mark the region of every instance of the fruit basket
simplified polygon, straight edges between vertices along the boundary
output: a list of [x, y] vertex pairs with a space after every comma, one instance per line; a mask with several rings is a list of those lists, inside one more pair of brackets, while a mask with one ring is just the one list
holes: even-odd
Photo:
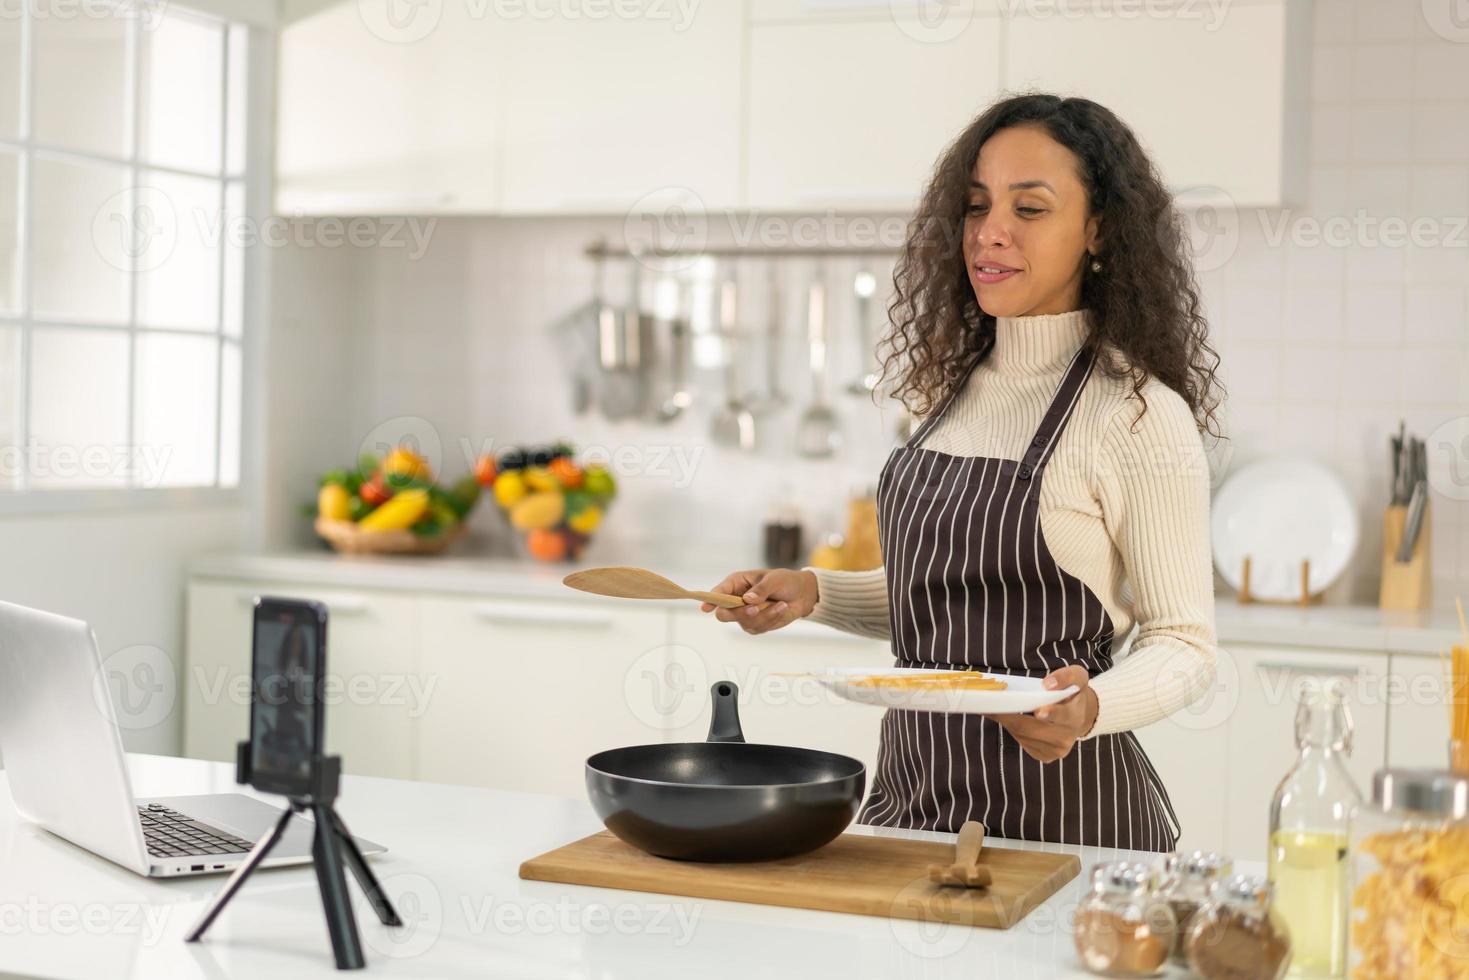
[[515, 532], [524, 556], [547, 562], [577, 560], [586, 548], [617, 492], [612, 475], [602, 465], [577, 463], [572, 446], [560, 443], [537, 449], [510, 449], [495, 459], [483, 456], [475, 468], [480, 485], [488, 487]]
[[440, 553], [465, 534], [465, 521], [479, 500], [480, 485], [472, 474], [447, 487], [437, 485], [428, 462], [409, 448], [398, 447], [384, 457], [364, 456], [355, 469], [334, 470], [321, 477], [314, 513], [314, 531], [338, 552], [356, 554], [402, 554], [423, 555]]

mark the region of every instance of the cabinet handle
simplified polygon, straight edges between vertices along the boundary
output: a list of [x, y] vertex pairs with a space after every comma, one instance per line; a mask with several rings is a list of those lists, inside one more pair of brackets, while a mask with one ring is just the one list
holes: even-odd
[[[358, 616], [368, 614], [370, 607], [369, 602], [365, 597], [357, 596], [345, 596], [328, 600], [320, 600], [327, 608], [330, 614], [340, 616]], [[243, 607], [252, 607], [259, 595], [252, 593], [243, 593], [237, 596], [237, 603]]]
[[1295, 663], [1276, 661], [1262, 661], [1257, 665], [1261, 670], [1324, 676], [1356, 677], [1363, 669], [1359, 667], [1325, 666], [1306, 665]]
[[531, 625], [535, 626], [596, 628], [610, 626], [612, 621], [610, 615], [590, 610], [572, 608], [552, 610], [528, 609], [517, 605], [494, 603], [478, 603], [473, 606], [473, 614], [479, 620], [510, 625]]

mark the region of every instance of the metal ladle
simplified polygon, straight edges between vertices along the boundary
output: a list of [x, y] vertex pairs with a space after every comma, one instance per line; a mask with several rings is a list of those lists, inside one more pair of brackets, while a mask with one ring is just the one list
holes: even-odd
[[[871, 312], [871, 300], [876, 291], [877, 283], [876, 277], [865, 269], [858, 272], [854, 280], [860, 348], [860, 354], [865, 364], [873, 355], [870, 318]], [[851, 395], [866, 396], [876, 389], [879, 379], [878, 372], [869, 370], [847, 385], [846, 391]]]
[[726, 398], [724, 404], [715, 412], [711, 427], [711, 438], [716, 444], [748, 451], [754, 450], [756, 444], [755, 421], [753, 414], [741, 399], [738, 368], [737, 287], [734, 279], [730, 278], [721, 283], [719, 295], [719, 322], [725, 348], [725, 378]]
[[810, 458], [828, 458], [840, 448], [841, 436], [838, 417], [826, 400], [826, 365], [827, 347], [825, 323], [826, 310], [825, 306], [826, 296], [824, 280], [819, 276], [811, 283], [808, 299], [808, 336], [812, 385], [812, 401], [799, 418], [797, 438], [797, 450], [800, 455]]

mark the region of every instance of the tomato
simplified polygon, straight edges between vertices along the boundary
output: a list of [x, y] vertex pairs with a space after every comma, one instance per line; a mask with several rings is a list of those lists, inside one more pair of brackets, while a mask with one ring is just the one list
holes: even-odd
[[494, 482], [497, 475], [497, 468], [494, 458], [489, 455], [483, 455], [475, 462], [473, 475], [481, 487], [490, 487]]
[[362, 484], [359, 494], [364, 503], [371, 507], [378, 507], [393, 497], [393, 490], [387, 486], [383, 477], [380, 472], [370, 480]]

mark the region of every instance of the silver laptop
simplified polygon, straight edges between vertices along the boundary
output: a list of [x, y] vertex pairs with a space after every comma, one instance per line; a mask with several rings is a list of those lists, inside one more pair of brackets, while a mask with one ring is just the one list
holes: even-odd
[[[157, 878], [231, 871], [277, 822], [283, 810], [239, 793], [134, 799], [114, 711], [93, 633], [85, 622], [0, 602], [0, 747], [12, 797], [21, 815], [52, 833], [135, 872]], [[313, 827], [308, 817], [297, 816], [262, 866], [268, 867], [310, 863]], [[383, 846], [357, 838], [364, 855], [384, 852]]]

